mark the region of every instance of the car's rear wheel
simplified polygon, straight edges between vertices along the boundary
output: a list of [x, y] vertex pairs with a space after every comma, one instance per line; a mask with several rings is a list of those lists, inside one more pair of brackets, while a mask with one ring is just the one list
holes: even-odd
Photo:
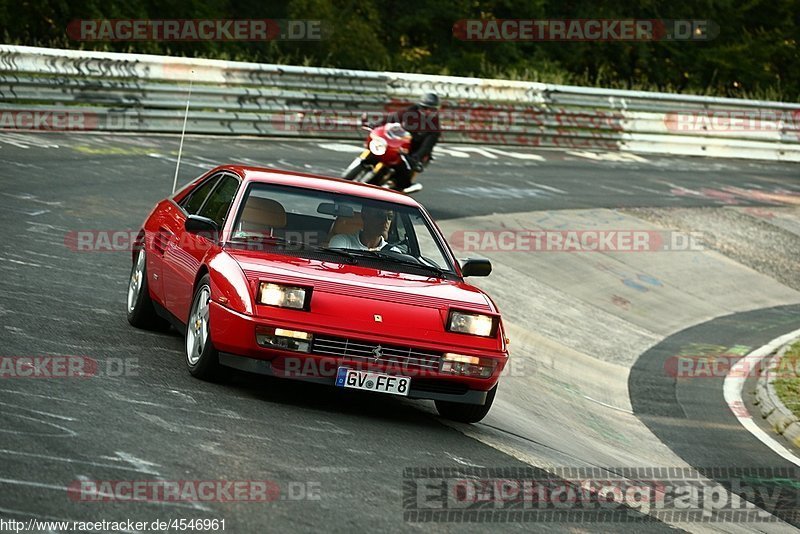
[[496, 394], [497, 384], [488, 392], [484, 405], [465, 404], [448, 401], [435, 400], [435, 404], [438, 412], [442, 417], [452, 420], [465, 423], [475, 423], [480, 421], [487, 415], [491, 408]]
[[164, 329], [168, 327], [168, 323], [156, 313], [149, 291], [146, 267], [146, 253], [143, 246], [139, 251], [132, 266], [127, 295], [127, 318], [129, 323], [137, 328], [148, 329]]
[[210, 277], [206, 275], [198, 282], [193, 298], [187, 325], [187, 330], [185, 343], [186, 361], [188, 369], [191, 375], [202, 380], [216, 381], [223, 379], [223, 369], [219, 362], [218, 352], [214, 347], [210, 334], [209, 311], [211, 294]]

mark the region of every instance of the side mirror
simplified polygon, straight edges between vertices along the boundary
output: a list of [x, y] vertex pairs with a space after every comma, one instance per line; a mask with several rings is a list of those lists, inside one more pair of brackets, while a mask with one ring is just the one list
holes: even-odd
[[488, 259], [478, 258], [468, 258], [461, 261], [461, 271], [463, 277], [474, 276], [488, 276], [492, 271], [492, 267], [491, 263]]
[[201, 236], [214, 242], [218, 242], [219, 232], [219, 228], [215, 221], [208, 218], [196, 215], [189, 215], [185, 222], [185, 229], [187, 232]]

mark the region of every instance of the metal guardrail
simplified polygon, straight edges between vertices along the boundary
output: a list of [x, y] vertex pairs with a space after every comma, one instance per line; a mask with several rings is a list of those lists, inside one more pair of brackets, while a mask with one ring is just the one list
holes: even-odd
[[[593, 88], [501, 80], [318, 68], [143, 55], [65, 50], [0, 45], [0, 115], [29, 112], [75, 113], [81, 116], [80, 128], [114, 131], [180, 132], [189, 81], [192, 86], [187, 133], [362, 138], [359, 118], [362, 113], [376, 115], [396, 110], [426, 92], [437, 92], [443, 99], [442, 124], [446, 141], [711, 156], [800, 161], [800, 106], [786, 103]], [[18, 126], [14, 120], [4, 120], [0, 127]]]

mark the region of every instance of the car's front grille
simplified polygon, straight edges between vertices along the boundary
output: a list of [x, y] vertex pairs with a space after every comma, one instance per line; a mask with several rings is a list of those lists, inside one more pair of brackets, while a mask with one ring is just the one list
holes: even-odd
[[316, 335], [313, 340], [311, 352], [315, 354], [339, 358], [345, 358], [372, 363], [407, 367], [411, 369], [432, 370], [439, 370], [442, 353], [428, 350], [409, 347], [403, 347], [349, 339]]

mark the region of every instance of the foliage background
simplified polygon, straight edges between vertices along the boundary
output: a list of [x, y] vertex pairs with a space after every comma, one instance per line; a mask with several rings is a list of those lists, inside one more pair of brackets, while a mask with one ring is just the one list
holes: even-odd
[[[800, 100], [800, 0], [642, 0], [636, 3], [622, 0], [599, 1], [581, 0], [406, 0], [398, 3], [385, 0], [289, 0], [281, 4], [255, 0], [0, 0], [0, 22], [5, 43], [43, 46], [219, 58], [275, 63], [501, 78], [583, 85], [795, 101]], [[720, 35], [708, 42], [603, 43], [593, 42], [531, 43], [465, 42], [452, 37], [453, 22], [467, 18], [607, 18], [710, 19], [720, 26]], [[327, 39], [314, 42], [112, 42], [73, 42], [65, 34], [66, 25], [73, 19], [116, 19], [147, 18], [232, 18], [319, 19], [333, 31]]]

